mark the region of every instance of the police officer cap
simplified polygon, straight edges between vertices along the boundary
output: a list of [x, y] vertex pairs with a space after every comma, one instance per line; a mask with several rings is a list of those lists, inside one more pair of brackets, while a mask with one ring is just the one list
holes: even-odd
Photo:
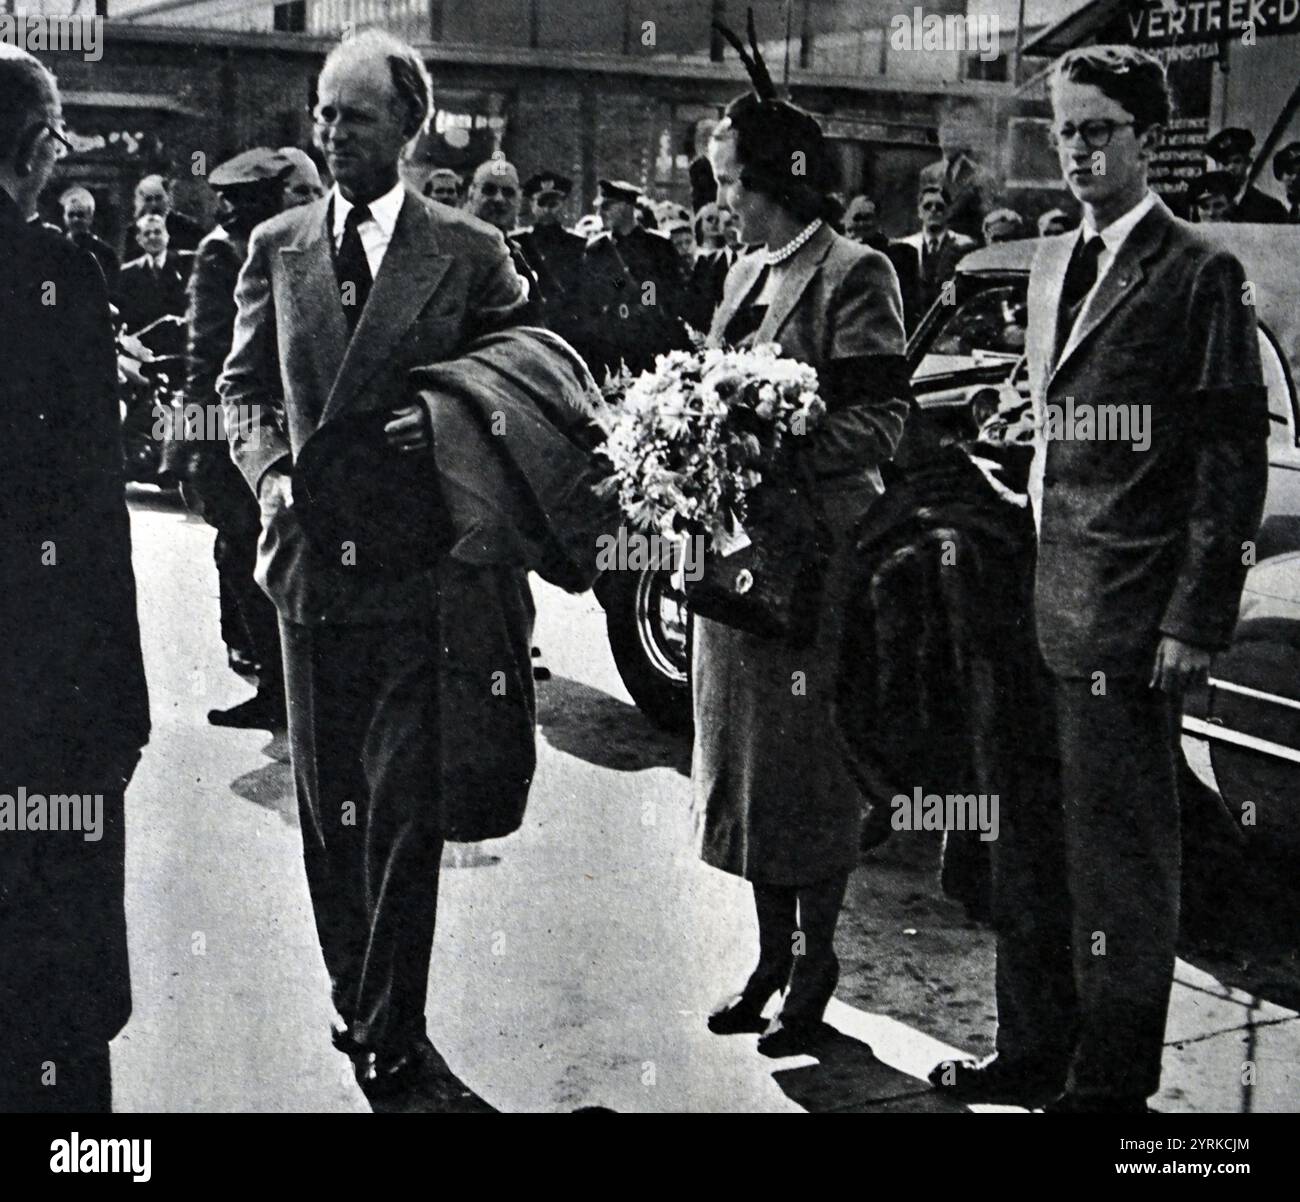
[[1273, 160], [1273, 172], [1275, 179], [1281, 180], [1284, 174], [1300, 171], [1300, 142], [1292, 142], [1278, 151]]
[[250, 185], [278, 179], [292, 170], [293, 166], [289, 159], [277, 150], [263, 147], [256, 147], [239, 154], [216, 167], [209, 176], [209, 185], [216, 189]]
[[573, 181], [567, 177], [555, 172], [540, 172], [531, 176], [522, 186], [523, 196], [531, 198], [544, 192], [555, 193], [565, 197], [569, 195], [573, 186]]
[[598, 183], [599, 192], [602, 199], [625, 202], [635, 204], [641, 195], [641, 189], [635, 185], [626, 181], [618, 180], [600, 179]]
[[1207, 195], [1218, 195], [1231, 199], [1235, 197], [1238, 187], [1237, 181], [1230, 173], [1222, 171], [1207, 171], [1190, 183], [1188, 194], [1192, 203], [1197, 203]]
[[1215, 161], [1221, 163], [1236, 155], [1251, 155], [1255, 145], [1255, 137], [1248, 129], [1234, 127], [1223, 129], [1207, 142], [1206, 152]]

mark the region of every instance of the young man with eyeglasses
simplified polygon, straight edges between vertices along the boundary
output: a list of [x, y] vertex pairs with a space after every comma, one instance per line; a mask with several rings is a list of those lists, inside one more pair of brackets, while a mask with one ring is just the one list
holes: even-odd
[[[1037, 1103], [1062, 1112], [1142, 1113], [1157, 1090], [1179, 921], [1181, 843], [1177, 772], [1181, 694], [1204, 680], [1213, 654], [1230, 646], [1245, 574], [1243, 545], [1255, 536], [1266, 488], [1268, 421], [1254, 315], [1240, 262], [1171, 213], [1146, 183], [1150, 161], [1171, 111], [1165, 72], [1154, 58], [1128, 46], [1096, 46], [1068, 52], [1050, 77], [1055, 137], [1062, 174], [1083, 210], [1081, 229], [1043, 240], [1030, 273], [1027, 348], [1037, 427], [1030, 491], [1038, 532], [1034, 614], [1056, 731], [1055, 748], [1026, 750], [1056, 760], [1060, 770], [1050, 796], [1004, 797], [1002, 834], [993, 849], [998, 1013], [997, 1056], [987, 1064], [940, 1064], [931, 1080], [963, 1101]], [[1149, 439], [1106, 441], [1063, 429], [1060, 413], [1103, 404], [1141, 411]]]
[[[110, 1044], [132, 1011], [125, 912], [124, 794], [150, 730], [122, 474], [113, 333], [104, 277], [92, 256], [63, 235], [27, 221], [66, 146], [56, 81], [32, 55], [0, 43], [0, 515], [0, 884], [0, 1111], [89, 1112], [111, 1109]], [[27, 812], [36, 800], [70, 797], [94, 800], [99, 829], [27, 829], [14, 823], [15, 803]]]

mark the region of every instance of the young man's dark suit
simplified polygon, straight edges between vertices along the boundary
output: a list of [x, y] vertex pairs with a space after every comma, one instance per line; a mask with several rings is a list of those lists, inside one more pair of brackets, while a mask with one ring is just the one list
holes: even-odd
[[[431, 569], [393, 577], [366, 575], [345, 563], [346, 547], [328, 557], [311, 546], [293, 506], [264, 515], [257, 574], [280, 613], [290, 734], [309, 888], [336, 1008], [348, 1027], [352, 1047], [394, 1057], [425, 1037], [425, 1005], [442, 845], [439, 813], [444, 750], [473, 746], [482, 734], [471, 704], [527, 708], [530, 751], [532, 690], [530, 653], [533, 610], [526, 572], [513, 567], [477, 566], [444, 557]], [[330, 197], [279, 215], [255, 229], [239, 280], [234, 343], [219, 383], [234, 460], [255, 492], [271, 467], [287, 470], [317, 429], [360, 414], [381, 415], [412, 400], [409, 369], [457, 357], [477, 335], [518, 323], [528, 305], [501, 234], [485, 223], [405, 190], [381, 267], [350, 338], [334, 262]], [[456, 712], [439, 713], [440, 677], [466, 678], [466, 704]], [[466, 618], [447, 643], [436, 618], [441, 606], [460, 605]], [[282, 392], [285, 424], [267, 417]], [[491, 696], [494, 672], [502, 674], [507, 696]], [[479, 757], [489, 760], [501, 750], [484, 746]]]
[[1038, 641], [1050, 678], [1060, 761], [1059, 797], [1004, 799], [1001, 837], [994, 846], [999, 1062], [1060, 1080], [1077, 1097], [1145, 1099], [1157, 1090], [1179, 915], [1180, 841], [1175, 765], [1179, 746], [1179, 702], [1147, 686], [1162, 635], [1213, 651], [1229, 646], [1244, 578], [1243, 542], [1255, 536], [1266, 488], [1268, 423], [1253, 308], [1243, 302], [1242, 265], [1157, 202], [1133, 227], [1071, 326], [1061, 313], [1061, 289], [1078, 231], [1044, 240], [1030, 275], [1027, 351], [1039, 420], [1069, 404], [1147, 406], [1150, 447], [1136, 451], [1130, 441], [1040, 441], [1031, 493], [1042, 495], [1034, 608]]
[[114, 292], [120, 268], [120, 261], [118, 255], [109, 244], [91, 232], [68, 234], [69, 239], [80, 248], [87, 251], [96, 259], [103, 273], [110, 297]]
[[[103, 837], [87, 842], [80, 832], [1, 831], [0, 843], [0, 1110], [108, 1110], [110, 1093], [108, 1043], [125, 1025], [131, 1009], [124, 903], [125, 867], [124, 793], [150, 729], [123, 484], [113, 336], [104, 279], [93, 258], [58, 232], [25, 223], [12, 199], [0, 189], [0, 513], [0, 794], [103, 794]], [[47, 1060], [55, 1065], [54, 1082], [42, 1078]]]
[[[114, 298], [122, 322], [130, 334], [142, 330], [164, 315], [185, 316], [188, 303], [186, 291], [191, 257], [182, 255], [168, 246], [161, 269], [155, 269], [146, 254], [124, 264], [119, 272]], [[156, 327], [142, 339], [157, 354], [183, 354], [185, 347], [184, 322]], [[171, 376], [178, 385], [183, 375], [183, 368], [177, 368]]]

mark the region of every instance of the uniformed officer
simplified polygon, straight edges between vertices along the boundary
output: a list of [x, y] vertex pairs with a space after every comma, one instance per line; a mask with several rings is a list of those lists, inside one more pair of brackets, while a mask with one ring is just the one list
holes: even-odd
[[1235, 178], [1226, 171], [1206, 171], [1189, 183], [1188, 200], [1194, 220], [1201, 223], [1233, 220], [1232, 214], [1237, 188]]
[[601, 179], [596, 206], [604, 229], [587, 244], [583, 264], [583, 280], [589, 294], [585, 305], [583, 350], [598, 380], [624, 362], [633, 373], [652, 367], [656, 354], [691, 346], [682, 317], [684, 290], [680, 283], [676, 254], [670, 240], [637, 224], [636, 203], [641, 194], [636, 186], [625, 181]]
[[533, 228], [514, 234], [514, 240], [537, 276], [541, 293], [543, 317], [546, 325], [570, 341], [577, 337], [578, 308], [582, 293], [581, 278], [586, 240], [562, 227], [563, 203], [571, 192], [574, 181], [556, 172], [538, 172], [523, 183], [522, 194], [531, 201], [533, 212]]
[[1288, 221], [1287, 210], [1281, 203], [1247, 182], [1256, 141], [1252, 131], [1237, 127], [1221, 129], [1206, 145], [1206, 153], [1221, 169], [1233, 177], [1237, 188], [1234, 201], [1226, 220], [1240, 222], [1269, 223], [1282, 223]]
[[[218, 726], [274, 730], [286, 724], [280, 647], [275, 609], [253, 579], [261, 520], [257, 503], [230, 457], [224, 425], [219, 418], [185, 431], [186, 497], [195, 499], [205, 521], [215, 527], [214, 558], [218, 573], [222, 633], [233, 669], [257, 677], [257, 695], [226, 710], [209, 710], [208, 721]], [[293, 158], [271, 148], [257, 147], [236, 156], [211, 171], [208, 183], [219, 195], [218, 226], [199, 242], [189, 283], [186, 398], [192, 414], [221, 414], [215, 383], [231, 347], [236, 311], [234, 290], [253, 226], [298, 203], [288, 189], [301, 167]]]
[[1285, 146], [1274, 157], [1272, 166], [1274, 177], [1284, 186], [1288, 208], [1288, 218], [1290, 222], [1300, 222], [1300, 142], [1293, 142]]

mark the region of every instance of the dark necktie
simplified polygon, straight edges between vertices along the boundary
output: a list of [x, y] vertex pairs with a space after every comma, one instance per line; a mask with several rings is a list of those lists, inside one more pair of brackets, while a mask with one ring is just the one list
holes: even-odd
[[344, 231], [336, 258], [336, 268], [343, 310], [350, 334], [354, 332], [371, 289], [373, 280], [358, 228], [361, 223], [371, 218], [367, 205], [357, 205], [350, 210], [345, 219]]
[[1097, 280], [1100, 255], [1106, 246], [1100, 234], [1085, 240], [1081, 237], [1077, 242], [1063, 281], [1059, 311], [1058, 346], [1064, 347], [1075, 324], [1086, 299]]

